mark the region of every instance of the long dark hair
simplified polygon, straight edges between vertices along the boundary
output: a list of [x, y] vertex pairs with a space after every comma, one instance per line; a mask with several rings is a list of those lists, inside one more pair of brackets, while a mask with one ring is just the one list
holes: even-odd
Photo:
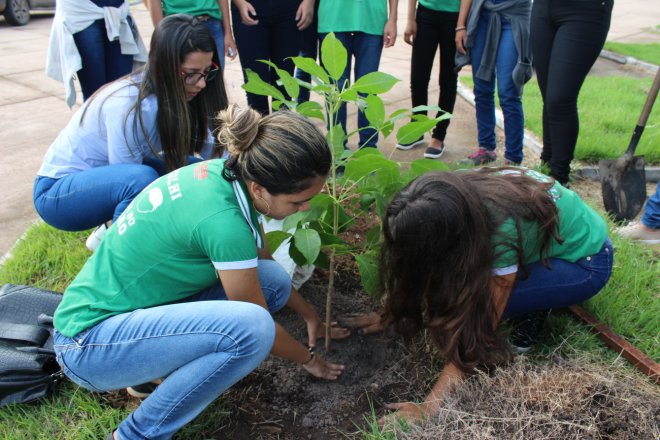
[[216, 130], [212, 120], [217, 112], [228, 107], [222, 72], [211, 81], [207, 82], [206, 87], [191, 101], [187, 103], [181, 66], [188, 54], [199, 51], [213, 53], [213, 63], [220, 65], [215, 43], [213, 37], [204, 24], [195, 17], [184, 14], [174, 14], [163, 19], [156, 28], [152, 36], [148, 62], [143, 68], [138, 99], [131, 111], [135, 111], [134, 132], [141, 131], [148, 140], [148, 128], [143, 125], [141, 110], [141, 101], [153, 93], [158, 101], [157, 125], [164, 157], [168, 170], [173, 170], [185, 164], [187, 156], [201, 151], [207, 138], [208, 129]]
[[300, 115], [289, 111], [278, 111], [266, 116], [248, 107], [240, 107], [233, 104], [218, 114], [218, 140], [221, 146], [227, 148], [230, 156], [225, 165], [223, 173], [226, 180], [251, 180], [266, 188], [271, 195], [298, 193], [310, 187], [312, 178], [328, 175], [332, 161], [331, 153], [325, 137], [311, 122]]
[[399, 332], [408, 338], [426, 327], [447, 360], [467, 373], [479, 365], [492, 365], [506, 360], [511, 353], [495, 331], [499, 319], [490, 287], [496, 245], [507, 246], [506, 238], [494, 242], [498, 229], [506, 219], [512, 218], [518, 232], [518, 240], [509, 246], [517, 252], [519, 269], [523, 270], [522, 232], [521, 221], [535, 222], [541, 239], [540, 256], [544, 262], [552, 238], [559, 240], [557, 209], [548, 191], [552, 183], [545, 183], [524, 175], [519, 170], [514, 173], [502, 173], [499, 169], [485, 168], [478, 171], [432, 172], [417, 178], [394, 197], [387, 210], [383, 222], [384, 243], [381, 254], [381, 282], [387, 294], [386, 314]]

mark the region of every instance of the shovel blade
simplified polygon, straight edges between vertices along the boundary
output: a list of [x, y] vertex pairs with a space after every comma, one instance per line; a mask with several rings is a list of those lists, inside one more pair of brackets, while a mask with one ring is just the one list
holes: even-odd
[[607, 212], [618, 222], [633, 219], [639, 212], [644, 204], [646, 197], [646, 183], [643, 156], [625, 155], [614, 160], [600, 161], [599, 165], [604, 206]]

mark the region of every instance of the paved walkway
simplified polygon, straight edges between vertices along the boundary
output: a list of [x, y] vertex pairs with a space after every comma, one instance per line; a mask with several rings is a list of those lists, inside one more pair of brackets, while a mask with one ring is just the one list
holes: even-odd
[[[0, 165], [0, 223], [2, 227], [0, 235], [0, 256], [5, 254], [30, 224], [38, 219], [32, 204], [32, 183], [43, 156], [49, 145], [74, 113], [65, 105], [63, 85], [46, 77], [44, 73], [46, 53], [53, 14], [38, 13], [25, 27], [11, 27], [0, 17], [0, 154], [2, 158]], [[609, 38], [618, 41], [660, 41], [660, 33], [650, 30], [660, 22], [660, 8], [649, 8], [649, 2], [640, 0], [617, 0]], [[409, 79], [410, 47], [404, 43], [402, 37], [406, 22], [406, 0], [400, 0], [399, 13], [399, 35], [395, 47], [384, 50], [380, 69], [402, 80], [385, 98], [389, 111], [410, 106]], [[476, 144], [476, 131], [473, 108], [462, 99], [458, 99], [446, 141], [448, 148], [442, 160], [453, 162], [463, 158]], [[231, 102], [245, 103], [240, 65], [237, 61], [227, 63], [225, 82]], [[132, 7], [134, 17], [147, 47], [153, 29], [147, 12], [141, 3]], [[407, 161], [421, 157], [423, 146], [411, 151], [403, 152], [393, 149], [394, 135], [380, 143], [380, 148], [397, 160]], [[432, 83], [429, 89], [430, 103], [437, 102], [438, 85]], [[355, 110], [349, 113], [349, 128], [355, 125]], [[436, 66], [431, 78], [438, 78]], [[501, 132], [497, 135], [501, 142]], [[528, 155], [535, 159], [530, 151]]]

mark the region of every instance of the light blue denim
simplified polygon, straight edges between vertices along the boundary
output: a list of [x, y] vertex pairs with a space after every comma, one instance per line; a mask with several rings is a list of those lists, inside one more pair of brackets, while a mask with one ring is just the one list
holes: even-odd
[[[55, 349], [58, 361], [67, 377], [82, 387], [98, 392], [114, 390], [163, 378], [165, 379], [148, 398], [119, 425], [117, 432], [119, 439], [170, 439], [179, 429], [192, 420], [227, 389], [258, 366], [269, 355], [275, 336], [275, 324], [269, 312], [255, 304], [237, 301], [227, 301], [222, 285], [217, 284], [181, 302], [115, 315], [71, 338], [55, 332]], [[270, 313], [276, 312], [287, 303], [291, 290], [291, 281], [285, 270], [273, 260], [259, 260], [258, 275]]]
[[573, 263], [568, 261], [556, 258], [549, 259], [549, 268], [545, 267], [540, 261], [527, 265], [528, 276], [524, 278], [520, 270], [502, 319], [548, 309], [561, 308], [580, 303], [594, 296], [605, 286], [611, 275], [613, 264], [614, 253], [611, 240], [607, 238], [600, 251], [593, 255], [585, 257]]
[[510, 23], [502, 17], [502, 30], [498, 50], [497, 61], [495, 71], [491, 80], [487, 81], [477, 78], [474, 74], [479, 68], [486, 40], [490, 11], [483, 9], [479, 21], [473, 47], [471, 53], [479, 147], [494, 151], [496, 147], [495, 129], [496, 125], [494, 95], [495, 84], [497, 80], [498, 95], [504, 118], [505, 144], [505, 158], [519, 164], [523, 158], [524, 116], [521, 97], [512, 77], [512, 73], [518, 61], [518, 53], [514, 43], [513, 35]]
[[[339, 81], [340, 87], [347, 81], [350, 83], [350, 76], [352, 64], [352, 59], [354, 56], [355, 62], [354, 75], [355, 81], [369, 73], [378, 71], [383, 47], [383, 36], [367, 34], [363, 32], [339, 32], [334, 34], [347, 50], [348, 54], [348, 60], [346, 68]], [[358, 111], [359, 147], [377, 147], [378, 139], [378, 134], [376, 130], [371, 128], [366, 128], [370, 125], [363, 111]], [[346, 105], [342, 105], [337, 114], [337, 119], [346, 133], [346, 124], [347, 118]], [[321, 43], [328, 34], [324, 33], [318, 35]]]
[[646, 227], [653, 229], [660, 229], [660, 182], [658, 182], [655, 193], [651, 196], [647, 202], [641, 221]]

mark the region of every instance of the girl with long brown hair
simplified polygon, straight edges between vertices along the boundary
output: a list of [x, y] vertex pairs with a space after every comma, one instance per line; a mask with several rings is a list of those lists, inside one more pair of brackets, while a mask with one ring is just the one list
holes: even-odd
[[[355, 318], [351, 323], [367, 333], [391, 326], [408, 338], [426, 328], [447, 362], [435, 385], [421, 404], [399, 403], [388, 405], [397, 415], [415, 420], [436, 414], [452, 384], [481, 366], [495, 365], [508, 359], [512, 351], [497, 331], [502, 319], [517, 318], [524, 324], [537, 313], [544, 317], [549, 309], [564, 307], [586, 300], [600, 291], [609, 278], [612, 268], [613, 252], [604, 221], [574, 193], [542, 174], [520, 168], [485, 168], [477, 171], [433, 172], [419, 177], [393, 198], [383, 220], [384, 243], [381, 256], [381, 281], [387, 295], [385, 311]], [[530, 341], [520, 340], [520, 352], [530, 348]]]

